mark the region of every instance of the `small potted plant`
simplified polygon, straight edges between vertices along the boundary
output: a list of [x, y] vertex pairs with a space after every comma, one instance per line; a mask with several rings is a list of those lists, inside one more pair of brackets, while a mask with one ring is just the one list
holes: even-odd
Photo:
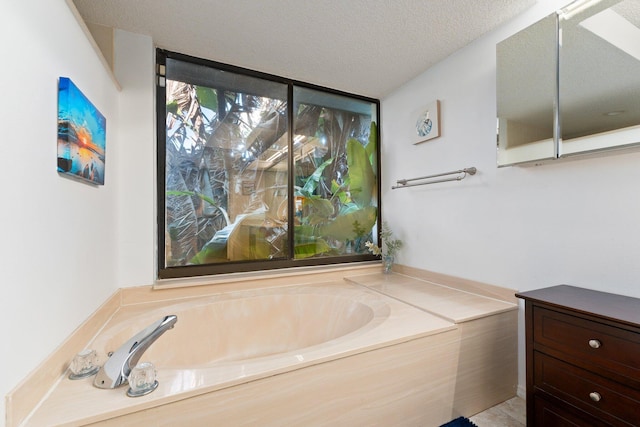
[[400, 239], [392, 239], [393, 232], [385, 221], [383, 221], [381, 233], [382, 247], [380, 247], [369, 241], [364, 244], [372, 254], [382, 256], [384, 273], [390, 273], [394, 262], [396, 252], [404, 245]]

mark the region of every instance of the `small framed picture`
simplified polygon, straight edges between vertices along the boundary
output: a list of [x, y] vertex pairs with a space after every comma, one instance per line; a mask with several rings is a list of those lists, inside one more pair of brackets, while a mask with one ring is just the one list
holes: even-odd
[[436, 100], [412, 112], [411, 119], [412, 130], [413, 134], [412, 141], [413, 145], [427, 141], [440, 136], [440, 100]]

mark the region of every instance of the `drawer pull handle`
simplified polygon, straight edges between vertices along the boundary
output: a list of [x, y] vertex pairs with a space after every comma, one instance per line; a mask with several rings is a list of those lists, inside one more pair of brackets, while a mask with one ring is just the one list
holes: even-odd
[[599, 340], [595, 339], [591, 339], [590, 341], [589, 339], [589, 346], [592, 348], [597, 349], [601, 347], [601, 343]]
[[595, 402], [599, 402], [601, 399], [601, 395], [597, 392], [591, 392], [589, 395], [590, 399]]

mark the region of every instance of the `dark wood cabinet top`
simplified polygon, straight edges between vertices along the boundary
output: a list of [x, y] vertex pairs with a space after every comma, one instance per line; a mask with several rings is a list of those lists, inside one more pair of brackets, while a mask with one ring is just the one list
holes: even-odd
[[627, 324], [636, 327], [640, 327], [640, 299], [636, 298], [587, 289], [566, 285], [559, 285], [551, 287], [518, 293], [516, 297], [526, 300], [575, 311], [586, 315], [599, 317], [603, 319]]

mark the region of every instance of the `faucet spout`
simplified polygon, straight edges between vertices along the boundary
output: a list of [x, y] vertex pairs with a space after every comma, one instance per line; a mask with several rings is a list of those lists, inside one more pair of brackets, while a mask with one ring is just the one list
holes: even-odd
[[162, 334], [173, 327], [177, 321], [177, 316], [173, 315], [168, 315], [155, 322], [131, 338], [112, 354], [99, 371], [96, 376], [94, 381], [94, 385], [99, 388], [115, 388], [125, 383], [128, 378], [132, 368], [136, 366], [142, 355]]

